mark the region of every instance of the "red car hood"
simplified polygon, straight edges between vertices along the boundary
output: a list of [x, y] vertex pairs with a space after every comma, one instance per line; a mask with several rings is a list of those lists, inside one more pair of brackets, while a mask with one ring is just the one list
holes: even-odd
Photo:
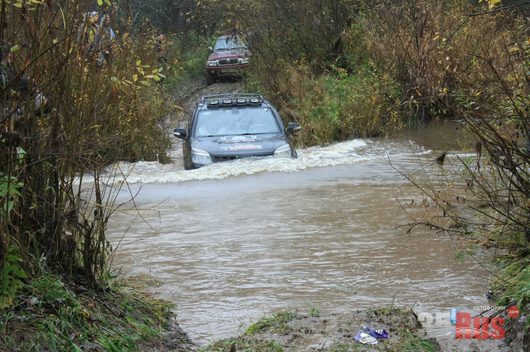
[[238, 50], [236, 51], [224, 51], [214, 52], [209, 55], [208, 59], [209, 61], [214, 60], [224, 59], [235, 58], [240, 58], [247, 57], [249, 53], [245, 50]]

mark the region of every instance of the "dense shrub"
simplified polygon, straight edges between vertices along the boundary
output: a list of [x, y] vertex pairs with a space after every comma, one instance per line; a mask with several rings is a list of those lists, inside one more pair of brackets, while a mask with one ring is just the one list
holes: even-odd
[[21, 281], [34, 272], [35, 263], [43, 261], [53, 270], [57, 270], [69, 277], [79, 277], [93, 285], [104, 284], [109, 245], [105, 238], [105, 227], [112, 209], [113, 193], [105, 186], [101, 177], [104, 167], [117, 160], [163, 159], [169, 142], [167, 135], [160, 127], [168, 112], [168, 105], [158, 84], [164, 77], [158, 65], [155, 51], [149, 36], [131, 35], [121, 25], [114, 38], [109, 30], [114, 22], [104, 24], [103, 13], [111, 13], [111, 8], [98, 8], [100, 19], [96, 20], [87, 14], [92, 2], [64, 0], [54, 2], [28, 1], [3, 2], [0, 11], [0, 34], [2, 50], [0, 96], [0, 153], [3, 157], [0, 164], [0, 275], [2, 286], [0, 307], [7, 305]]
[[398, 113], [400, 106], [400, 94], [399, 87], [388, 74], [375, 72], [365, 66], [356, 73], [347, 73], [344, 69], [336, 68], [334, 72], [312, 79], [308, 79], [303, 68], [287, 70], [286, 75], [289, 79], [284, 81], [280, 87], [281, 91], [289, 94], [293, 97], [280, 105], [283, 113], [298, 121], [304, 126], [299, 136], [301, 143], [310, 145], [327, 143], [331, 141], [377, 135], [400, 127], [401, 123]]
[[[393, 121], [398, 114], [402, 121], [425, 121], [435, 118], [454, 117], [458, 112], [461, 92], [473, 90], [497, 105], [501, 102], [485, 93], [489, 88], [475, 66], [480, 65], [479, 58], [503, 58], [500, 54], [523, 33], [524, 25], [517, 15], [508, 11], [498, 11], [495, 2], [471, 3], [465, 0], [436, 1], [426, 0], [413, 2], [380, 0], [364, 1], [339, 0], [323, 3], [308, 2], [303, 9], [298, 1], [282, 2], [271, 0], [259, 2], [249, 2], [237, 7], [235, 23], [250, 43], [253, 54], [252, 80], [279, 105], [284, 106], [291, 119], [299, 119], [310, 132], [302, 134], [304, 142], [309, 143], [338, 140], [356, 135], [374, 135], [395, 128], [398, 124], [382, 124], [385, 128], [373, 128], [373, 114], [361, 113], [368, 121], [354, 120], [358, 130], [352, 133], [350, 120], [340, 122], [342, 133], [337, 128], [315, 128], [314, 121], [307, 118], [307, 111], [303, 113], [292, 105], [293, 101], [301, 102], [299, 91], [303, 89], [305, 104], [316, 104], [328, 88], [336, 93], [336, 87], [352, 84], [351, 91], [356, 90], [355, 85], [367, 75], [363, 68], [370, 67], [371, 73], [366, 83], [375, 87], [391, 86], [393, 94], [382, 92], [373, 103], [381, 106], [372, 108], [388, 115], [382, 120]], [[323, 106], [315, 110], [324, 113], [331, 111], [333, 127], [348, 114], [333, 114], [344, 107], [344, 94], [330, 94], [330, 98], [340, 96], [342, 102], [329, 102], [324, 98], [324, 105], [332, 104], [338, 108]], [[511, 61], [497, 61], [500, 76], [507, 74]], [[366, 111], [366, 105], [351, 94], [349, 111], [357, 104]], [[324, 84], [325, 77], [337, 77], [339, 82]], [[491, 15], [479, 16], [474, 14], [493, 11]], [[342, 75], [335, 75], [336, 68], [344, 70]], [[394, 109], [390, 117], [388, 109], [391, 105]], [[397, 98], [401, 105], [395, 104]]]

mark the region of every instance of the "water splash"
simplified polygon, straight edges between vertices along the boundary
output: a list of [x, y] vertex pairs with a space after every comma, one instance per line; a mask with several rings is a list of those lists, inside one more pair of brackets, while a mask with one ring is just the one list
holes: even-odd
[[354, 139], [349, 141], [334, 144], [322, 147], [316, 146], [305, 149], [299, 150], [297, 159], [268, 157], [264, 158], [248, 158], [214, 164], [195, 170], [182, 170], [181, 160], [177, 160], [171, 164], [161, 164], [157, 162], [118, 163], [108, 172], [110, 176], [114, 171], [121, 175], [117, 179], [126, 179], [128, 183], [176, 183], [193, 180], [222, 179], [235, 176], [256, 174], [266, 172], [294, 172], [311, 168], [353, 164], [370, 160], [408, 155], [419, 155], [429, 152], [413, 143], [403, 144], [384, 142], [384, 143], [373, 140]]

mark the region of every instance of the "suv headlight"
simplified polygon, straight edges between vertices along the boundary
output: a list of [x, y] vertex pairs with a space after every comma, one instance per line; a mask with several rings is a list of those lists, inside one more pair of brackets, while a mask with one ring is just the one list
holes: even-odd
[[218, 62], [215, 60], [211, 61], [207, 61], [207, 66], [209, 67], [218, 66]]
[[249, 58], [239, 58], [239, 64], [248, 64], [249, 62]]
[[210, 155], [207, 151], [200, 149], [192, 148], [191, 156], [192, 162], [193, 163], [203, 165], [208, 165], [212, 163], [212, 160]]
[[289, 144], [284, 144], [275, 149], [274, 156], [275, 157], [285, 158], [286, 157], [291, 157], [292, 155], [291, 148]]

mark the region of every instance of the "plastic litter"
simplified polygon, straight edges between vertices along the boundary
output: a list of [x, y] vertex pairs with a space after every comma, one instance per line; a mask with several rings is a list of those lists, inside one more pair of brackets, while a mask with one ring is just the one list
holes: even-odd
[[367, 326], [363, 326], [357, 333], [354, 337], [355, 341], [366, 344], [374, 345], [378, 343], [378, 339], [386, 339], [390, 336], [387, 331], [383, 329], [377, 330]]
[[374, 345], [378, 343], [377, 339], [366, 332], [364, 332], [361, 330], [359, 331], [358, 331], [354, 338], [355, 340], [356, 341], [361, 343], [364, 344]]
[[367, 326], [366, 325], [363, 329], [367, 332], [373, 337], [379, 339], [386, 339], [389, 337], [389, 333], [385, 330], [384, 329], [378, 330], [372, 328]]

